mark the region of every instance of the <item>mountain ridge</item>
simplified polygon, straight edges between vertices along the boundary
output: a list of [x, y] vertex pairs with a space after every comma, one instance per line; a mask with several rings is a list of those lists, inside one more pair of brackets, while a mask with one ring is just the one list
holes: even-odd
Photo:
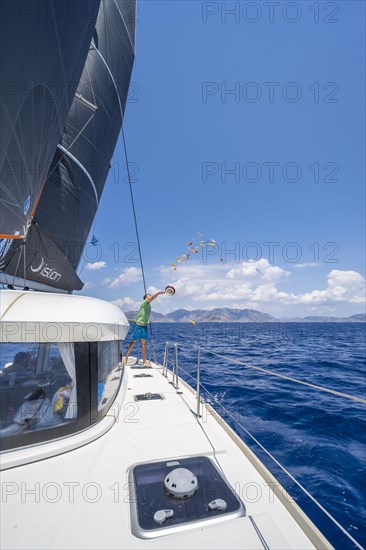
[[[173, 323], [185, 323], [193, 321], [198, 323], [203, 322], [227, 322], [256, 323], [271, 322], [280, 323], [299, 322], [303, 323], [340, 322], [366, 322], [366, 314], [355, 314], [347, 317], [321, 316], [311, 316], [288, 318], [277, 318], [272, 315], [253, 309], [240, 309], [225, 307], [209, 310], [200, 309], [194, 310], [179, 309], [165, 315], [157, 312], [152, 312], [151, 320], [154, 322]], [[134, 320], [137, 314], [137, 311], [124, 311], [129, 320]]]

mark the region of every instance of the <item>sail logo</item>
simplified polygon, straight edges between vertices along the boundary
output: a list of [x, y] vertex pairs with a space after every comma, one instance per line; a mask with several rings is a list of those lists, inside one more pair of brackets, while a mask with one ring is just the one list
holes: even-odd
[[30, 205], [30, 195], [28, 195], [28, 196], [24, 202], [23, 205], [23, 211], [24, 215], [26, 215], [29, 209]]
[[40, 276], [44, 277], [56, 282], [60, 280], [62, 275], [52, 268], [48, 266], [43, 257], [42, 258], [41, 262], [38, 267], [34, 268], [31, 265], [31, 271], [34, 273], [39, 273]]

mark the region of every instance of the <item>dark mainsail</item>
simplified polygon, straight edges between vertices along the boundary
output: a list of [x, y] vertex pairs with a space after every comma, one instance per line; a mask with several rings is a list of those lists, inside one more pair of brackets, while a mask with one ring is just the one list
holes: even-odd
[[74, 0], [70, 3], [62, 0], [2, 0], [0, 4], [0, 65], [1, 69], [0, 110], [0, 238], [19, 238], [25, 235], [65, 124], [85, 62], [98, 11], [100, 0]]
[[[54, 154], [24, 246], [15, 242], [6, 253], [0, 266], [6, 274], [22, 276], [25, 268], [25, 278], [29, 281], [42, 281], [48, 285], [69, 291], [82, 288], [82, 283], [75, 273], [93, 220], [95, 215], [109, 170], [111, 160], [122, 124], [134, 58], [135, 22], [135, 0], [101, 0], [97, 19], [90, 43], [85, 65], [58, 144]], [[54, 278], [42, 277], [42, 270], [35, 272], [35, 266], [42, 265], [42, 260], [51, 271], [46, 272]], [[53, 246], [53, 254], [48, 253]]]

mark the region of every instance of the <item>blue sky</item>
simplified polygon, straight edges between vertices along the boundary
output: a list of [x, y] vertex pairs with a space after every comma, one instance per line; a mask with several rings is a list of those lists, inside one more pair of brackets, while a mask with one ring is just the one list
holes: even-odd
[[[174, 298], [162, 297], [155, 303], [157, 311], [166, 312], [177, 308], [248, 307], [281, 316], [306, 315], [349, 315], [364, 311], [365, 242], [365, 139], [364, 2], [218, 2], [141, 0], [138, 8], [136, 59], [125, 119], [125, 132], [134, 181], [133, 185], [147, 282], [151, 291], [172, 282], [178, 290]], [[143, 293], [121, 139], [116, 149], [110, 173], [92, 233], [99, 239], [99, 249], [88, 246], [80, 270], [85, 286], [84, 293], [112, 300], [125, 309], [135, 308]], [[174, 271], [170, 264], [186, 251], [187, 245], [199, 231], [204, 238], [217, 240], [217, 249], [201, 247], [200, 252]]]

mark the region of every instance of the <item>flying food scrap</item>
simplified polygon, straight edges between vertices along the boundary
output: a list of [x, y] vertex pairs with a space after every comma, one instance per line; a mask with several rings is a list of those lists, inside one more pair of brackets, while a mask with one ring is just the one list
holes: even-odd
[[[192, 240], [188, 242], [187, 253], [181, 255], [176, 257], [177, 264], [187, 262], [192, 254], [198, 254], [200, 247], [208, 246], [213, 247], [217, 246], [217, 242], [213, 239], [202, 239], [202, 233], [199, 232]], [[177, 270], [177, 265], [174, 261], [171, 265], [173, 269], [173, 271]]]

